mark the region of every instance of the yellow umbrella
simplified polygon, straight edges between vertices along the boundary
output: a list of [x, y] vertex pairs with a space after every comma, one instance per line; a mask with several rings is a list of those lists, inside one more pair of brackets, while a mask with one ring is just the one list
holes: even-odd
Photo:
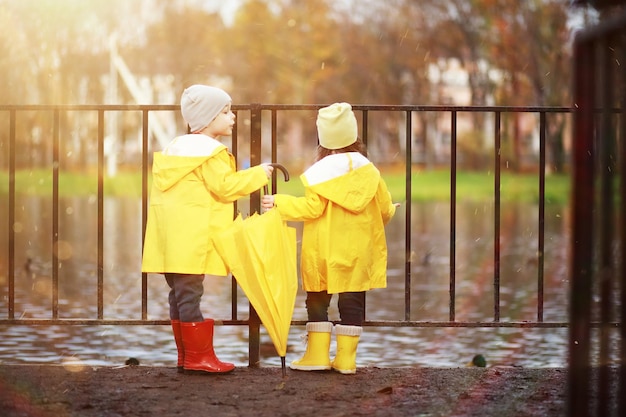
[[[277, 210], [270, 210], [262, 215], [255, 213], [244, 220], [239, 214], [231, 226], [214, 237], [215, 247], [255, 309], [272, 340], [276, 350], [281, 359], [284, 377], [286, 373], [285, 360], [288, 336], [292, 318], [298, 285], [296, 251], [296, 230], [286, 225]], [[285, 169], [281, 166], [274, 164], [284, 172], [286, 181], [289, 177]]]

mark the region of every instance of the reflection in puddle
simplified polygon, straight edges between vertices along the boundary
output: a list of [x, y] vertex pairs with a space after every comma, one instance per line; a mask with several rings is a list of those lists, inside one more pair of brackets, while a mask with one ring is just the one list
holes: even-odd
[[[64, 199], [58, 244], [52, 249], [49, 203], [45, 198], [28, 197], [19, 203], [15, 229], [16, 263], [22, 266], [15, 275], [15, 317], [50, 319], [52, 306], [51, 254], [54, 250], [59, 259], [59, 318], [97, 318], [97, 218], [88, 199]], [[566, 367], [568, 329], [365, 327], [358, 349], [358, 366], [409, 366], [454, 367], [463, 366], [477, 353], [483, 354], [491, 365], [509, 365], [529, 367]], [[143, 366], [175, 366], [176, 348], [169, 326], [138, 325], [126, 326], [0, 326], [0, 364], [27, 363], [35, 364], [54, 363], [69, 367], [123, 365], [128, 358], [137, 358]], [[449, 207], [444, 203], [419, 203], [412, 206], [410, 261], [410, 321], [448, 321], [450, 312], [450, 242]], [[141, 319], [141, 206], [135, 199], [106, 199], [105, 203], [103, 293], [105, 319]], [[492, 321], [494, 316], [493, 255], [493, 214], [488, 206], [462, 203], [457, 206], [454, 313], [457, 321]], [[537, 321], [537, 207], [530, 204], [503, 205], [501, 218], [500, 321]], [[567, 211], [562, 207], [546, 207], [543, 321], [567, 321], [568, 242]], [[369, 292], [367, 296], [367, 320], [403, 321], [405, 313], [405, 214], [399, 211], [387, 228], [389, 248], [388, 288]], [[248, 336], [246, 326], [216, 326], [215, 349], [219, 357], [241, 366], [248, 366]], [[206, 317], [226, 319], [231, 317], [231, 279], [206, 277], [202, 308]], [[148, 319], [167, 320], [167, 287], [162, 276], [150, 275], [148, 279]], [[289, 337], [288, 362], [301, 356], [306, 346], [300, 340], [305, 328], [293, 326]], [[262, 356], [261, 365], [281, 366], [266, 333], [261, 327]], [[8, 310], [6, 264], [0, 262], [0, 318], [6, 318]], [[305, 320], [304, 293], [299, 291], [293, 320]], [[248, 317], [248, 303], [239, 290], [238, 319]], [[8, 253], [7, 232], [0, 230], [0, 251]], [[335, 297], [331, 305], [331, 319], [338, 319]]]

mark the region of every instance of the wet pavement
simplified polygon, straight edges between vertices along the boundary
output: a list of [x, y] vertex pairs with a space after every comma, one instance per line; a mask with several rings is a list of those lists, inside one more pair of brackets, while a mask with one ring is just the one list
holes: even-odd
[[98, 367], [74, 365], [1, 365], [0, 370], [0, 409], [4, 417], [93, 416], [185, 416], [195, 415], [244, 416], [460, 416], [560, 416], [566, 414], [566, 369], [559, 368], [486, 367], [434, 368], [408, 367], [388, 368], [360, 367], [355, 375], [344, 375], [334, 372], [301, 372], [289, 370], [284, 378], [279, 367], [237, 367], [232, 373], [216, 375], [190, 375], [178, 373], [174, 367], [125, 366], [115, 367]]

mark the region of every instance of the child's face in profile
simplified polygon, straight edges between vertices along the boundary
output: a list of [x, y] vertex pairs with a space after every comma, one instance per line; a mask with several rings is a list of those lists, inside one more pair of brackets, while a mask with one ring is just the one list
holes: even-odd
[[229, 104], [222, 109], [222, 110], [216, 117], [207, 127], [207, 133], [212, 137], [216, 138], [220, 136], [228, 136], [232, 135], [233, 127], [235, 123], [235, 116], [231, 109], [231, 105]]

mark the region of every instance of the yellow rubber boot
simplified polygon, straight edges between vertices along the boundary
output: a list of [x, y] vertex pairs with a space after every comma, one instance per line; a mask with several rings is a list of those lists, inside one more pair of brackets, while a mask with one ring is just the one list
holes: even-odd
[[362, 327], [358, 326], [335, 325], [335, 331], [337, 339], [337, 351], [336, 356], [332, 363], [332, 369], [343, 374], [356, 374], [356, 356], [358, 343], [362, 332]]
[[306, 326], [307, 334], [307, 342], [306, 351], [302, 358], [291, 363], [290, 368], [295, 370], [308, 371], [330, 370], [331, 366], [329, 352], [330, 348], [331, 334], [333, 326], [331, 322], [308, 322]]

